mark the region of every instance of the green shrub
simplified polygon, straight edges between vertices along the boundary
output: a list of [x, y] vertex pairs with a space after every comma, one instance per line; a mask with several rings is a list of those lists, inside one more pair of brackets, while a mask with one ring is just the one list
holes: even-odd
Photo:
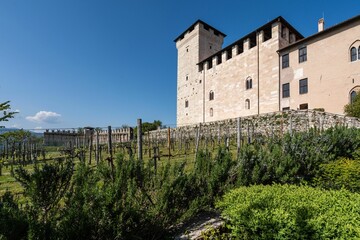
[[346, 190], [330, 191], [313, 188], [307, 186], [281, 185], [266, 186], [258, 185], [249, 187], [241, 187], [231, 191], [224, 196], [223, 200], [217, 202], [217, 207], [221, 209], [223, 217], [229, 221], [228, 227], [232, 230], [231, 236], [240, 239], [360, 239], [360, 233], [360, 195]]
[[10, 192], [6, 192], [0, 199], [0, 239], [27, 239], [27, 232], [29, 227], [26, 217], [26, 213], [20, 209]]
[[322, 187], [326, 189], [339, 189], [344, 188], [353, 192], [360, 192], [360, 160], [353, 160], [342, 158], [327, 164], [321, 164], [316, 178], [313, 181], [314, 185], [317, 186]]

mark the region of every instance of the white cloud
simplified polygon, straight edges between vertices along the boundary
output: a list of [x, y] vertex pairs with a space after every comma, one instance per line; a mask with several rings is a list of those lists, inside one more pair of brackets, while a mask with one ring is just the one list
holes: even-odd
[[33, 122], [40, 123], [50, 123], [50, 124], [54, 123], [58, 123], [60, 119], [61, 115], [57, 113], [48, 111], [40, 111], [33, 116], [27, 116], [26, 119]]
[[44, 131], [44, 130], [41, 126], [39, 127], [34, 127], [36, 128], [32, 131], [38, 133], [43, 133]]
[[18, 109], [17, 108], [14, 112], [20, 113], [20, 110]]

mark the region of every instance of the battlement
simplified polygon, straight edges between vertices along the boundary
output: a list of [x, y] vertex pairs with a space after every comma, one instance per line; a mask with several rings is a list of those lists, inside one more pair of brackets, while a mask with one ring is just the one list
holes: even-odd
[[[71, 130], [52, 130], [46, 129], [44, 133], [44, 145], [49, 146], [63, 146], [68, 145], [81, 147], [80, 146], [88, 145], [91, 140], [95, 145], [98, 141], [98, 144], [106, 144], [108, 140], [108, 130], [98, 130], [91, 128], [83, 128], [85, 129]], [[113, 143], [130, 142], [133, 138], [133, 129], [129, 127], [127, 128], [120, 128], [111, 130], [112, 141]]]
[[175, 44], [176, 43], [184, 39], [186, 35], [190, 33], [194, 30], [197, 25], [202, 26], [205, 30], [210, 31], [215, 35], [217, 36], [221, 35], [222, 37], [226, 37], [226, 34], [225, 34], [213, 27], [199, 19], [194, 23], [187, 29], [174, 40]]
[[304, 38], [302, 34], [301, 34], [294, 28], [283, 18], [280, 16], [269, 22], [250, 33], [239, 39], [233, 43], [208, 57], [202, 60], [197, 64], [200, 72], [203, 70], [209, 70], [215, 66], [227, 61], [238, 55], [240, 55], [253, 48], [266, 42], [274, 37], [279, 38], [287, 39], [287, 44], [290, 44]]

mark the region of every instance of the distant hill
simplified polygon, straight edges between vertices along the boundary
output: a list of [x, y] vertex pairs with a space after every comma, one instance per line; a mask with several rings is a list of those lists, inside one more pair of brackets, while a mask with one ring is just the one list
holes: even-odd
[[[20, 130], [22, 129], [16, 128], [0, 128], [0, 135], [7, 132], [11, 132]], [[43, 133], [40, 133], [31, 131], [29, 132], [33, 135], [32, 136], [38, 137], [42, 137], [44, 136]]]

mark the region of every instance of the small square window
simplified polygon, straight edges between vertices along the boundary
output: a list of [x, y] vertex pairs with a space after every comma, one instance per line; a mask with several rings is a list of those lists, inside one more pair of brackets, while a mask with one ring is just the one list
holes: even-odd
[[300, 110], [304, 110], [308, 109], [308, 104], [306, 103], [304, 104], [300, 104], [299, 106]]

